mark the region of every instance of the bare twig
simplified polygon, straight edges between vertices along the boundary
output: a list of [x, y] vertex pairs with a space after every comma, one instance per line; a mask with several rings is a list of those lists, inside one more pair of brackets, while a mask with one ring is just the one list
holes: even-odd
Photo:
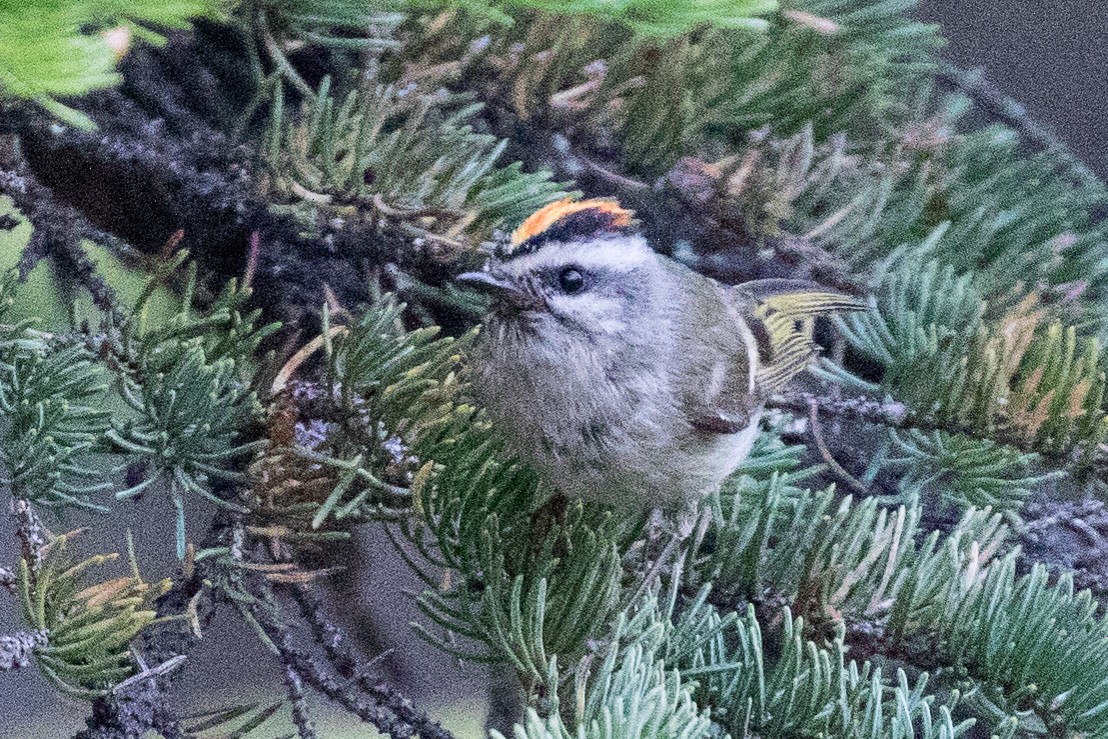
[[822, 458], [834, 475], [854, 490], [863, 494], [869, 494], [868, 488], [842, 467], [834, 457], [828, 447], [823, 437], [822, 428], [819, 418], [819, 402], [814, 398], [809, 398], [809, 420], [811, 433], [816, 446]]
[[292, 716], [298, 732], [300, 739], [316, 739], [317, 735], [307, 704], [300, 675], [294, 669], [286, 665], [286, 672], [285, 679], [292, 711]]
[[43, 647], [48, 643], [48, 633], [44, 630], [30, 632], [17, 632], [11, 635], [0, 635], [0, 672], [25, 667], [29, 662], [32, 654], [35, 649]]
[[32, 568], [37, 568], [42, 560], [44, 550], [52, 538], [48, 531], [42, 524], [28, 500], [17, 498], [11, 502], [12, 509], [17, 525], [17, 533], [22, 545], [22, 556], [30, 563]]
[[389, 686], [379, 685], [372, 696], [359, 685], [352, 685], [335, 677], [326, 664], [293, 644], [291, 633], [288, 629], [276, 623], [259, 609], [255, 609], [255, 616], [276, 647], [282, 663], [304, 681], [352, 713], [394, 739], [407, 739], [417, 735], [426, 739], [455, 739], [451, 733], [427, 717], [397, 691]]
[[411, 727], [413, 732], [426, 739], [452, 739], [452, 734], [416, 707], [394, 688], [380, 681], [373, 681], [368, 674], [374, 663], [386, 657], [387, 653], [367, 661], [359, 659], [347, 644], [342, 630], [327, 619], [321, 599], [307, 585], [290, 585], [287, 589], [299, 607], [302, 614], [312, 628], [315, 641], [322, 645], [329, 661], [347, 681], [339, 687], [347, 690], [351, 685], [356, 686], [381, 705], [387, 707], [401, 721]]

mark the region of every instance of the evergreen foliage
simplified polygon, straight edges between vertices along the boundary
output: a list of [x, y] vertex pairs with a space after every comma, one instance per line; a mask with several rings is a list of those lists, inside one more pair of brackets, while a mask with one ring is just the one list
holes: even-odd
[[[904, 672], [899, 670], [895, 687], [884, 684], [879, 667], [847, 661], [841, 633], [827, 650], [803, 637], [803, 622], [783, 612], [783, 648], [775, 659], [767, 658], [759, 624], [751, 608], [742, 619], [733, 614], [724, 619], [705, 600], [705, 590], [674, 623], [650, 598], [628, 622], [620, 621], [595, 676], [581, 672], [576, 685], [578, 722], [567, 727], [556, 713], [544, 720], [531, 708], [525, 724], [515, 727], [517, 739], [582, 736], [615, 737], [652, 736], [689, 738], [713, 736], [710, 718], [736, 736], [761, 735], [898, 736], [955, 737], [964, 735], [974, 722], [954, 723], [950, 714], [960, 697], [955, 691], [946, 704], [936, 706], [934, 696], [925, 694], [926, 674], [912, 688]], [[697, 712], [697, 703], [712, 706], [711, 712]]]
[[904, 265], [892, 263], [877, 290], [877, 310], [845, 317], [839, 324], [845, 338], [883, 370], [879, 386], [828, 366], [829, 374], [861, 390], [886, 390], [913, 408], [961, 428], [979, 428], [988, 432], [1005, 431], [1021, 442], [1049, 452], [1065, 451], [1076, 445], [1099, 445], [1108, 427], [1102, 408], [1105, 376], [1099, 341], [1091, 336], [1078, 343], [1076, 327], [1047, 321], [1034, 293], [995, 320], [987, 317], [988, 307], [968, 274], [956, 279], [952, 266], [909, 259]]
[[[484, 80], [525, 119], [551, 112], [605, 148], [619, 149], [621, 164], [635, 173], [659, 175], [683, 155], [717, 151], [742, 140], [749, 131], [769, 126], [777, 135], [789, 135], [809, 124], [818, 124], [820, 137], [844, 131], [872, 139], [906, 103], [903, 92], [923, 86], [932, 63], [931, 54], [941, 43], [934, 27], [907, 20], [902, 11], [913, 3], [907, 0], [876, 4], [863, 0], [832, 0], [826, 2], [786, 3], [764, 33], [723, 25], [667, 40], [631, 34], [618, 25], [542, 16], [491, 42], [469, 62], [492, 79]], [[829, 74], [834, 67], [846, 74]]]
[[280, 87], [267, 147], [276, 190], [307, 205], [307, 220], [314, 221], [321, 206], [340, 217], [356, 216], [359, 207], [375, 209], [379, 214], [421, 219], [430, 232], [443, 235], [433, 242], [448, 255], [465, 247], [455, 239], [464, 233], [488, 236], [492, 226], [517, 222], [546, 203], [567, 196], [564, 186], [550, 180], [550, 172], [524, 173], [519, 162], [503, 167], [496, 166], [508, 142], [474, 132], [470, 122], [480, 105], [448, 106], [440, 95], [426, 93], [413, 86], [366, 84], [362, 89], [350, 91], [341, 101], [332, 95], [330, 78], [323, 80], [317, 97], [291, 123], [284, 120]]
[[726, 208], [736, 209], [760, 231], [804, 234], [844, 263], [847, 269], [871, 275], [874, 283], [883, 276], [887, 264], [907, 253], [920, 260], [933, 259], [960, 277], [968, 274], [995, 313], [1008, 309], [1030, 290], [1039, 291], [1056, 316], [1100, 324], [1100, 317], [1089, 308], [1103, 298], [1105, 227], [1091, 216], [1105, 201], [1104, 185], [1079, 178], [1067, 171], [1068, 155], [1053, 151], [1027, 156], [1021, 153], [1019, 136], [1003, 125], [977, 129], [965, 122], [974, 111], [967, 98], [926, 92], [913, 106], [915, 119], [872, 143], [836, 136], [819, 138], [810, 126], [787, 138], [755, 136], [740, 151], [716, 164]]
[[[403, 309], [386, 296], [381, 305], [325, 343], [326, 366], [323, 388], [330, 388], [332, 397], [323, 399], [325, 417], [331, 417], [340, 426], [356, 429], [356, 434], [332, 433], [325, 437], [330, 445], [327, 456], [345, 461], [324, 462], [341, 470], [340, 481], [313, 514], [312, 527], [318, 527], [330, 514], [339, 519], [373, 506], [385, 503], [405, 505], [420, 489], [409, 490], [388, 482], [414, 480], [412, 465], [417, 462], [430, 463], [415, 451], [422, 438], [453, 422], [456, 415], [466, 416], [466, 408], [457, 406], [458, 383], [455, 373], [468, 339], [436, 338], [438, 328], [422, 328], [407, 334], [398, 323]], [[326, 312], [323, 337], [330, 334]]]
[[890, 444], [880, 448], [870, 467], [874, 474], [885, 465], [896, 468], [903, 465], [906, 471], [899, 482], [901, 496], [931, 503], [948, 503], [960, 509], [987, 508], [1005, 512], [1017, 512], [1039, 484], [1064, 476], [1059, 470], [1041, 474], [1031, 474], [1029, 468], [1040, 460], [1038, 456], [984, 439], [977, 439], [940, 431], [926, 433], [913, 429], [907, 432], [890, 432]]
[[399, 42], [389, 37], [404, 18], [403, 14], [389, 8], [392, 3], [368, 3], [355, 0], [261, 0], [244, 4], [237, 14], [248, 23], [260, 18], [266, 28], [271, 28], [273, 39], [297, 39], [334, 48], [345, 48], [378, 51], [399, 46]]
[[[84, 346], [58, 346], [44, 333], [33, 331], [25, 323], [1, 327], [0, 350], [0, 410], [3, 414], [5, 443], [0, 455], [3, 465], [3, 479], [14, 497], [26, 498], [48, 507], [64, 508], [69, 506], [107, 510], [93, 499], [109, 487], [92, 464], [91, 457], [107, 424], [108, 412], [101, 403], [105, 388], [102, 374]], [[0, 285], [1, 316], [12, 303], [17, 275], [13, 269], [5, 274]]]
[[101, 695], [134, 671], [128, 645], [138, 632], [155, 621], [154, 600], [169, 588], [169, 579], [153, 585], [142, 581], [132, 559], [132, 574], [88, 585], [84, 572], [114, 559], [116, 555], [99, 555], [75, 562], [69, 554], [69, 535], [60, 535], [42, 549], [43, 560], [32, 568], [25, 559], [21, 564], [19, 587], [23, 615], [28, 624], [47, 633], [48, 643], [35, 650], [36, 662], [44, 675], [63, 693], [73, 698], [86, 699]]
[[[276, 326], [254, 327], [261, 311], [242, 314], [241, 309], [248, 294], [236, 290], [233, 282], [202, 315], [193, 315], [192, 298], [197, 272], [192, 264], [180, 310], [163, 324], [140, 334], [138, 323], [156, 282], [141, 296], [123, 330], [116, 350], [125, 369], [119, 375], [118, 390], [135, 415], [114, 422], [104, 438], [128, 454], [128, 465], [140, 465], [146, 472], [145, 479], [115, 494], [116, 499], [134, 498], [157, 481], [165, 481], [176, 512], [176, 547], [178, 558], [184, 558], [186, 545], [184, 495], [195, 495], [230, 510], [247, 510], [233, 501], [220, 497], [211, 490], [213, 483], [241, 483], [247, 478], [232, 466], [265, 444], [263, 440], [239, 443], [239, 437], [256, 419], [261, 410], [250, 384], [249, 360], [253, 351]], [[166, 270], [168, 274], [188, 256], [183, 251]]]
[[[288, 231], [348, 271], [362, 270], [351, 244], [370, 241], [372, 282], [361, 292], [332, 291], [331, 275], [318, 276], [320, 310], [286, 333], [264, 319], [284, 297], [205, 278], [184, 251], [163, 254], [134, 305], [111, 304], [50, 333], [23, 322], [0, 324], [0, 465], [18, 530], [20, 563], [0, 578], [20, 598], [29, 651], [52, 684], [114, 717], [138, 667], [152, 687], [177, 657], [150, 668], [131, 654], [132, 640], [200, 634], [212, 603], [228, 602], [285, 670], [289, 698], [209, 711], [145, 733], [256, 735], [287, 708], [300, 737], [314, 737], [304, 692], [314, 689], [388, 734], [449, 736], [407, 701], [364, 675], [341, 635], [307, 594], [333, 570], [314, 559], [358, 525], [382, 526], [424, 585], [416, 633], [455, 658], [510, 665], [528, 701], [515, 739], [586, 737], [1108, 737], [1108, 629], [1103, 590], [1075, 592], [1073, 574], [1021, 552], [1024, 502], [1104, 490], [1106, 285], [1104, 191], [1059, 147], [1035, 153], [1013, 128], [983, 122], [972, 98], [936, 92], [938, 29], [909, 19], [912, 0], [730, 0], [706, 3], [623, 2], [260, 0], [232, 4], [163, 0], [132, 4], [52, 2], [35, 14], [0, 0], [0, 90], [84, 126], [92, 119], [54, 100], [116, 83], [116, 48], [98, 32], [119, 27], [156, 44], [196, 16], [217, 20], [248, 90], [212, 137], [237, 142], [235, 175], [262, 207], [237, 209], [254, 236], [244, 283], [260, 272], [269, 291], [294, 284], [284, 241], [264, 255], [263, 239]], [[531, 210], [577, 191], [573, 177], [634, 197], [648, 227], [677, 201], [709, 235], [693, 252], [722, 260], [753, 253], [753, 268], [793, 265], [801, 277], [832, 275], [870, 295], [873, 310], [839, 319], [814, 334], [833, 348], [803, 381], [808, 418], [773, 412], [745, 465], [710, 500], [687, 538], [648, 517], [567, 498], [506, 452], [505, 440], [469, 395], [467, 358], [481, 304], [445, 285]], [[90, 573], [114, 555], [73, 558], [70, 534], [54, 536], [36, 519], [35, 508], [108, 510], [163, 490], [174, 506], [179, 580], [150, 584], [132, 574], [90, 585]], [[23, 271], [58, 239], [35, 212], [36, 240]], [[1, 170], [0, 189], [26, 195], [30, 173]], [[20, 278], [14, 269], [0, 279], [0, 310], [10, 307]], [[185, 511], [213, 514], [209, 531], [185, 530]], [[155, 295], [178, 295], [168, 315], [150, 309]], [[850, 405], [882, 413], [827, 416]], [[200, 193], [220, 191], [206, 170]]]
[[715, 718], [735, 736], [757, 735], [892, 736], [955, 737], [964, 735], [973, 724], [972, 719], [955, 724], [951, 714], [961, 696], [954, 690], [943, 704], [936, 704], [935, 696], [926, 694], [927, 676], [925, 672], [912, 687], [903, 670], [898, 670], [894, 685], [883, 680], [880, 667], [846, 661], [842, 632], [838, 633], [827, 649], [803, 638], [804, 625], [786, 610], [782, 617], [782, 650], [775, 660], [767, 660], [760, 627], [751, 608], [743, 618], [725, 622], [714, 609], [699, 604], [678, 623], [678, 645], [683, 627], [695, 622], [694, 638], [707, 633], [714, 635], [677, 660], [683, 673], [705, 681], [695, 694], [699, 702], [716, 706]]
[[593, 22], [618, 21], [636, 32], [648, 37], [672, 37], [703, 25], [726, 28], [763, 29], [767, 24], [760, 16], [777, 9], [777, 0], [714, 0], [698, 3], [676, 3], [660, 5], [648, 0], [619, 0], [615, 2], [599, 2], [595, 0], [575, 0], [568, 2], [539, 2], [535, 0], [503, 0], [498, 2], [455, 0], [446, 3], [414, 0], [408, 4], [413, 7], [434, 10], [444, 6], [462, 8], [480, 17], [506, 24], [514, 23], [513, 13], [531, 10], [560, 15], [581, 16]]

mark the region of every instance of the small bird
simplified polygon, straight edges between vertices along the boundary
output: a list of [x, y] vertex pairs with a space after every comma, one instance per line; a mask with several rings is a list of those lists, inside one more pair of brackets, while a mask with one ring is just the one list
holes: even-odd
[[456, 280], [492, 294], [494, 301], [471, 361], [475, 396], [505, 433], [512, 452], [538, 470], [556, 491], [631, 509], [688, 510], [716, 489], [746, 458], [755, 440], [765, 400], [802, 370], [818, 350], [811, 337], [814, 316], [830, 311], [865, 308], [858, 299], [799, 280], [763, 280], [728, 287], [652, 250], [638, 230], [632, 213], [610, 199], [553, 202], [527, 218], [483, 271], [460, 274]]

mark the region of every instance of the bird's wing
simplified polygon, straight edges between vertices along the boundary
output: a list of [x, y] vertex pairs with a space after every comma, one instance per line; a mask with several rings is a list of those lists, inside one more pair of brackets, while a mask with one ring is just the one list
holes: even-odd
[[712, 281], [697, 282], [690, 290], [688, 297], [693, 307], [682, 323], [688, 326], [686, 340], [679, 347], [683, 369], [681, 403], [689, 423], [700, 431], [723, 434], [740, 432], [752, 422], [768, 397], [782, 390], [819, 352], [812, 335], [815, 317], [835, 311], [865, 310], [869, 306], [862, 300], [807, 281], [779, 279], [751, 281], [735, 287], [726, 287]]
[[684, 386], [682, 406], [690, 425], [702, 432], [724, 434], [738, 433], [755, 420], [764, 400], [757, 392], [754, 373], [759, 365], [758, 339], [751, 330], [749, 317], [754, 307], [753, 300], [736, 301], [729, 296], [730, 290], [714, 283], [706, 283], [707, 293], [699, 296], [707, 305], [690, 323], [690, 335], [682, 350], [683, 377], [679, 380]]
[[767, 396], [780, 391], [820, 352], [812, 337], [815, 317], [837, 311], [852, 311], [867, 310], [869, 306], [864, 300], [807, 281], [783, 279], [768, 279], [749, 282], [730, 289], [734, 299], [740, 305], [753, 305], [748, 320], [754, 334], [759, 337], [760, 363], [755, 374], [755, 383], [760, 394]]

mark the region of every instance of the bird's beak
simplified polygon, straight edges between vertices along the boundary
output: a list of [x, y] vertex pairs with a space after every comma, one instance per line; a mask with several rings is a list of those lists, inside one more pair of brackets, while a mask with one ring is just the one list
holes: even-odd
[[490, 295], [496, 299], [523, 310], [536, 307], [536, 298], [515, 282], [486, 271], [465, 272], [455, 277], [455, 281]]

